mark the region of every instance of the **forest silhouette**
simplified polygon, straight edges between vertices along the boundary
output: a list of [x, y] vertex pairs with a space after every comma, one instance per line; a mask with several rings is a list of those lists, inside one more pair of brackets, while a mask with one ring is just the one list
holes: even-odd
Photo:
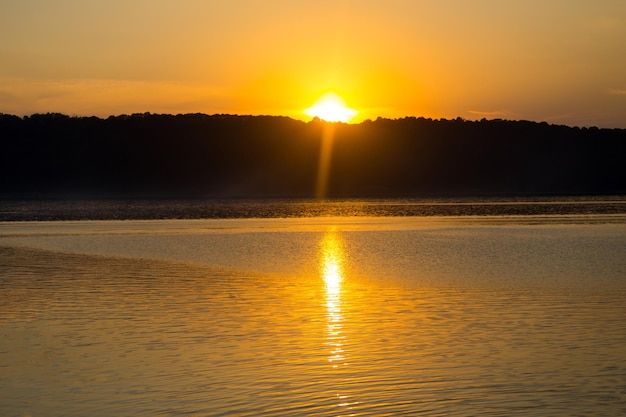
[[494, 195], [626, 194], [626, 130], [572, 127], [527, 121], [490, 120], [468, 121], [460, 118], [435, 120], [423, 118], [379, 119], [358, 124], [329, 123], [316, 119], [306, 122], [285, 117], [189, 114], [179, 115], [136, 114], [107, 117], [72, 117], [54, 113], [22, 117], [0, 114], [0, 198], [110, 198], [114, 197], [187, 198], [237, 198], [312, 197], [316, 195], [321, 143], [325, 130], [332, 129], [332, 144], [325, 196], [329, 198], [416, 197]]

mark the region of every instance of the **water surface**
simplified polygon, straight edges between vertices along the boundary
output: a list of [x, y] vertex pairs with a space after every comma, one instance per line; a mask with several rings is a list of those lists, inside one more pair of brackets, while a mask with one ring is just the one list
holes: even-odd
[[128, 415], [266, 416], [497, 415], [517, 416], [594, 415], [618, 416], [626, 413], [626, 319], [626, 221], [621, 215], [573, 215], [548, 216], [372, 217], [329, 217], [274, 219], [36, 222], [0, 223], [0, 416], [97, 416]]

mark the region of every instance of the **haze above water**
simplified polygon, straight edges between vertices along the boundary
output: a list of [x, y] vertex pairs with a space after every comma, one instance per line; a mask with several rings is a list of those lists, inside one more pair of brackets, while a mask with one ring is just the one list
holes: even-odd
[[615, 209], [611, 214], [579, 214], [564, 209], [554, 215], [413, 217], [303, 217], [295, 218], [28, 222], [0, 223], [0, 415], [64, 416], [159, 415], [243, 416], [344, 415], [623, 415], [626, 411], [626, 237], [626, 216]]

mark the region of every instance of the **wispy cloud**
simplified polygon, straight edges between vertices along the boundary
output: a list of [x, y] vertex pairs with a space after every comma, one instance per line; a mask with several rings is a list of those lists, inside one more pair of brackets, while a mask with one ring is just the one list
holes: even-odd
[[228, 107], [223, 104], [226, 100], [220, 91], [209, 86], [201, 86], [177, 83], [122, 80], [83, 79], [59, 81], [0, 78], [0, 112], [19, 114], [28, 114], [38, 112], [60, 112], [69, 114], [106, 116], [112, 114], [150, 111], [155, 112], [219, 112]]
[[626, 95], [626, 89], [610, 89], [609, 92], [609, 94], [614, 95]]
[[473, 115], [485, 117], [495, 118], [499, 118], [506, 117], [510, 116], [510, 113], [505, 111], [486, 111], [472, 110], [468, 110], [468, 113]]

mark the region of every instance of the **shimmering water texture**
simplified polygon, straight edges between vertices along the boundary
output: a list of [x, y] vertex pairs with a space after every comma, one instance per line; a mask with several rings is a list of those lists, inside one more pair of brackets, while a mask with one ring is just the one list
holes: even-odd
[[431, 218], [354, 218], [0, 223], [0, 416], [396, 416], [400, 415], [455, 416], [626, 416], [626, 222], [621, 218], [555, 217], [549, 218]]

